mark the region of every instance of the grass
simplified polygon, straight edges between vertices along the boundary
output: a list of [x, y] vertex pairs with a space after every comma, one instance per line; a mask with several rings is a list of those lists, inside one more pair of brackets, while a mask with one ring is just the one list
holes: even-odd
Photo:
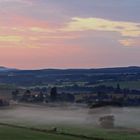
[[4, 84], [0, 83], [0, 90], [12, 90], [16, 89], [16, 86], [13, 84]]
[[0, 140], [86, 140], [84, 139], [83, 139], [75, 137], [69, 136], [65, 136], [61, 135], [53, 134], [38, 132], [22, 128], [23, 129], [19, 128], [14, 128], [6, 126], [0, 126]]
[[[117, 84], [119, 83], [121, 88], [125, 88], [136, 89], [140, 89], [140, 81], [116, 81], [118, 82], [111, 81], [112, 82], [107, 81], [106, 82], [102, 82], [98, 84], [90, 85], [87, 87], [93, 87], [97, 86], [102, 85], [110, 86], [117, 87]], [[82, 87], [86, 87], [86, 82], [64, 82], [59, 85], [50, 84], [45, 86], [38, 86], [40, 85], [36, 86], [32, 86], [31, 88], [36, 87], [41, 87], [39, 88], [44, 87], [51, 87], [56, 86], [60, 88], [71, 87], [75, 85], [75, 84]]]
[[[9, 126], [1, 126], [0, 124], [0, 140], [38, 140], [88, 140], [82, 136], [86, 136], [90, 138], [88, 139], [94, 140], [95, 137], [95, 140], [99, 139], [102, 140], [140, 140], [140, 134], [138, 133], [123, 132], [119, 131], [114, 131], [96, 128], [88, 127], [78, 127], [72, 126], [62, 125], [57, 128], [59, 128], [58, 133], [46, 133], [38, 131], [34, 131], [27, 128], [17, 128]], [[50, 126], [38, 126], [38, 128], [43, 128], [41, 129], [52, 127]], [[73, 136], [69, 136], [68, 134], [73, 134]], [[34, 127], [37, 128], [37, 126]], [[78, 134], [78, 138], [77, 136]]]
[[103, 85], [110, 86], [117, 87], [117, 84], [120, 84], [120, 87], [123, 88], [137, 89], [140, 89], [140, 81], [120, 81], [116, 82], [107, 82], [95, 85], [93, 86]]
[[62, 130], [63, 131], [67, 133], [78, 134], [78, 135], [82, 135], [94, 138], [99, 138], [107, 140], [140, 140], [140, 134], [125, 132], [118, 132], [110, 130], [107, 130], [99, 128], [95, 128], [88, 126], [90, 127], [86, 126], [87, 127], [81, 126], [82, 127], [78, 126], [80, 127], [76, 126], [78, 127], [72, 126], [61, 126]]

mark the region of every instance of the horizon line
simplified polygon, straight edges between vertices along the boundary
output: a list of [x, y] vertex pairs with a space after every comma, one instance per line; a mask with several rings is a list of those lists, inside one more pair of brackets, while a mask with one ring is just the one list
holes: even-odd
[[87, 70], [94, 69], [105, 69], [120, 68], [139, 68], [140, 66], [138, 65], [129, 65], [125, 66], [110, 66], [106, 67], [108, 66], [102, 67], [78, 67], [80, 68], [76, 67], [67, 67], [69, 68], [65, 67], [60, 68], [62, 67], [46, 67], [42, 68], [44, 67], [36, 68], [20, 68], [14, 67], [4, 66], [0, 66], [0, 68], [11, 69], [15, 70], [13, 69], [18, 70], [46, 70], [44, 69], [49, 70], [74, 70], [78, 69], [76, 70], [81, 69], [85, 70], [84, 69], [86, 70], [87, 68]]

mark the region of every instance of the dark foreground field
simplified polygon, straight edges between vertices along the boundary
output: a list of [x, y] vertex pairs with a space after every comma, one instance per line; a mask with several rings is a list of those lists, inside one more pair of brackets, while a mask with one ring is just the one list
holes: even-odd
[[[140, 132], [139, 125], [140, 127], [139, 115], [140, 113], [139, 108], [115, 108], [109, 107], [94, 109], [89, 109], [83, 106], [75, 105], [63, 105], [65, 106], [60, 105], [56, 107], [53, 107], [49, 105], [44, 106], [36, 105], [23, 104], [15, 106], [8, 108], [0, 108], [0, 140], [88, 140], [140, 140]], [[110, 114], [115, 116], [115, 127], [112, 129], [104, 129], [98, 126], [98, 120], [100, 116], [103, 116], [107, 114], [110, 115]], [[56, 127], [57, 131], [52, 130]]]
[[86, 106], [79, 104], [68, 104], [65, 103], [61, 104], [55, 104], [57, 105], [51, 104], [42, 105], [24, 104], [20, 104], [9, 107], [1, 108], [0, 111], [0, 122], [23, 125], [39, 127], [43, 128], [47, 128], [51, 126], [61, 128], [65, 126], [68, 126], [68, 128], [75, 127], [86, 128], [90, 128], [90, 129], [99, 127], [99, 118], [108, 115], [113, 115], [114, 117], [115, 129], [116, 127], [127, 128], [140, 129], [140, 122], [139, 118], [140, 114], [140, 108], [138, 107], [125, 107], [121, 108], [113, 107], [105, 107], [90, 109]]
[[68, 136], [59, 135], [55, 134], [50, 134], [39, 132], [33, 131], [26, 129], [14, 128], [6, 126], [0, 126], [0, 140], [81, 140], [81, 138], [74, 137]]
[[87, 137], [80, 135], [76, 135], [70, 136], [70, 135], [65, 133], [63, 134], [55, 132], [41, 132], [37, 130], [32, 130], [28, 128], [19, 128], [17, 127], [0, 125], [0, 140], [139, 140], [140, 138], [140, 134], [129, 134], [125, 132], [126, 133], [112, 133], [114, 132], [108, 133], [105, 131], [94, 130], [93, 133], [95, 133], [95, 136], [89, 137], [91, 136]]

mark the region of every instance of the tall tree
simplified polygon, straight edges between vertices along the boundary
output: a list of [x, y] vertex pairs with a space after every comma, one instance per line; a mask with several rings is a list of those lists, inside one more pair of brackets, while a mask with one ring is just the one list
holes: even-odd
[[51, 101], [56, 101], [57, 99], [57, 89], [58, 88], [55, 87], [51, 88], [50, 95]]

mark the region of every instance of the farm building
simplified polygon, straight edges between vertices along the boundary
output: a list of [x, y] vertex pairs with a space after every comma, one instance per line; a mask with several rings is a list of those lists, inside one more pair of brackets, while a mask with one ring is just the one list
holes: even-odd
[[5, 106], [9, 106], [9, 101], [0, 97], [0, 107]]

